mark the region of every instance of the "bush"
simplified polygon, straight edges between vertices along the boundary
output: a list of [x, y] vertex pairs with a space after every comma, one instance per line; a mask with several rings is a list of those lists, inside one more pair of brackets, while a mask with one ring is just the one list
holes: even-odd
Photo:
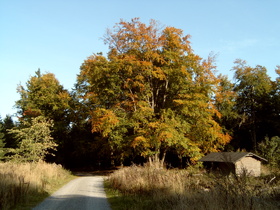
[[271, 166], [274, 168], [279, 168], [280, 164], [280, 137], [276, 136], [275, 136], [271, 138], [267, 137], [261, 142], [258, 144], [258, 148], [260, 155], [267, 159], [270, 166]]

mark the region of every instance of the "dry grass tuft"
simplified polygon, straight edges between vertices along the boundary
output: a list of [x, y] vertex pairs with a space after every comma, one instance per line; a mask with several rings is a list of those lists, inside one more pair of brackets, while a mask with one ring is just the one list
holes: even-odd
[[115, 200], [118, 199], [123, 201], [114, 208], [114, 202], [111, 198], [113, 209], [214, 209], [266, 209], [275, 209], [279, 208], [279, 191], [276, 187], [279, 183], [279, 175], [276, 182], [272, 185], [267, 184], [268, 177], [253, 178], [245, 175], [238, 177], [233, 175], [229, 176], [222, 176], [197, 172], [186, 170], [171, 170], [148, 167], [133, 166], [118, 170], [109, 176], [108, 181], [109, 186], [119, 192], [118, 197], [115, 196]]
[[44, 194], [48, 194], [49, 190], [64, 179], [69, 179], [70, 173], [62, 168], [60, 165], [52, 164], [48, 164], [44, 162], [34, 163], [18, 163], [7, 162], [3, 163], [0, 163], [0, 209], [10, 209], [20, 203], [24, 203], [28, 202], [31, 197], [40, 195]]

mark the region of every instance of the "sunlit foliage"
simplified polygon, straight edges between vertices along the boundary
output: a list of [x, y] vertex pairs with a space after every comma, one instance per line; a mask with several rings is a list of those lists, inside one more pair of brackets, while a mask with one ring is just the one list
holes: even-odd
[[221, 115], [212, 101], [217, 89], [218, 81], [214, 74], [213, 57], [204, 60], [193, 52], [189, 41], [190, 35], [185, 36], [182, 30], [172, 27], [166, 27], [161, 29], [157, 22], [152, 20], [148, 26], [136, 18], [128, 22], [120, 21], [112, 30], [108, 30], [104, 38], [105, 43], [109, 45], [109, 52], [107, 58], [101, 54], [95, 54], [91, 56], [83, 63], [78, 79], [78, 91], [83, 102], [87, 104], [93, 131], [98, 132], [108, 139], [113, 148], [122, 150], [128, 146], [134, 148], [134, 152], [155, 160], [164, 159], [165, 154], [169, 149], [174, 148], [182, 155], [197, 160], [202, 154], [212, 151], [219, 151], [231, 138], [212, 117]]

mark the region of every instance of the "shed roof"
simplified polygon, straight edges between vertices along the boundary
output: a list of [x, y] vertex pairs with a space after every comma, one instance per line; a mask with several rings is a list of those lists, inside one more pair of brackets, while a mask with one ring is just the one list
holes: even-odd
[[214, 152], [205, 156], [198, 161], [207, 162], [227, 162], [234, 163], [241, 159], [245, 157], [252, 157], [259, 160], [267, 161], [267, 160], [253, 153], [249, 152]]

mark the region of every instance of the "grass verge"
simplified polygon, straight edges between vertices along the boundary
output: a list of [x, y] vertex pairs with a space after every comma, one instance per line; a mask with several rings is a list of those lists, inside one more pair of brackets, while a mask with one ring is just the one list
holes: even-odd
[[53, 164], [49, 164], [44, 162], [34, 163], [18, 163], [6, 162], [4, 163], [0, 163], [0, 209], [22, 209], [20, 210], [30, 209], [36, 205], [55, 191], [75, 177], [68, 171], [64, 169], [59, 165]]
[[109, 176], [105, 183], [105, 186], [109, 201], [113, 210], [124, 209], [132, 209], [136, 210], [141, 209], [208, 209], [236, 209], [243, 210], [252, 209], [280, 209], [279, 173], [275, 175], [274, 181], [270, 183], [271, 175], [260, 177], [249, 177], [244, 174], [244, 176], [225, 176], [202, 173], [186, 170], [170, 170], [147, 167], [132, 166], [127, 168], [120, 169]]

